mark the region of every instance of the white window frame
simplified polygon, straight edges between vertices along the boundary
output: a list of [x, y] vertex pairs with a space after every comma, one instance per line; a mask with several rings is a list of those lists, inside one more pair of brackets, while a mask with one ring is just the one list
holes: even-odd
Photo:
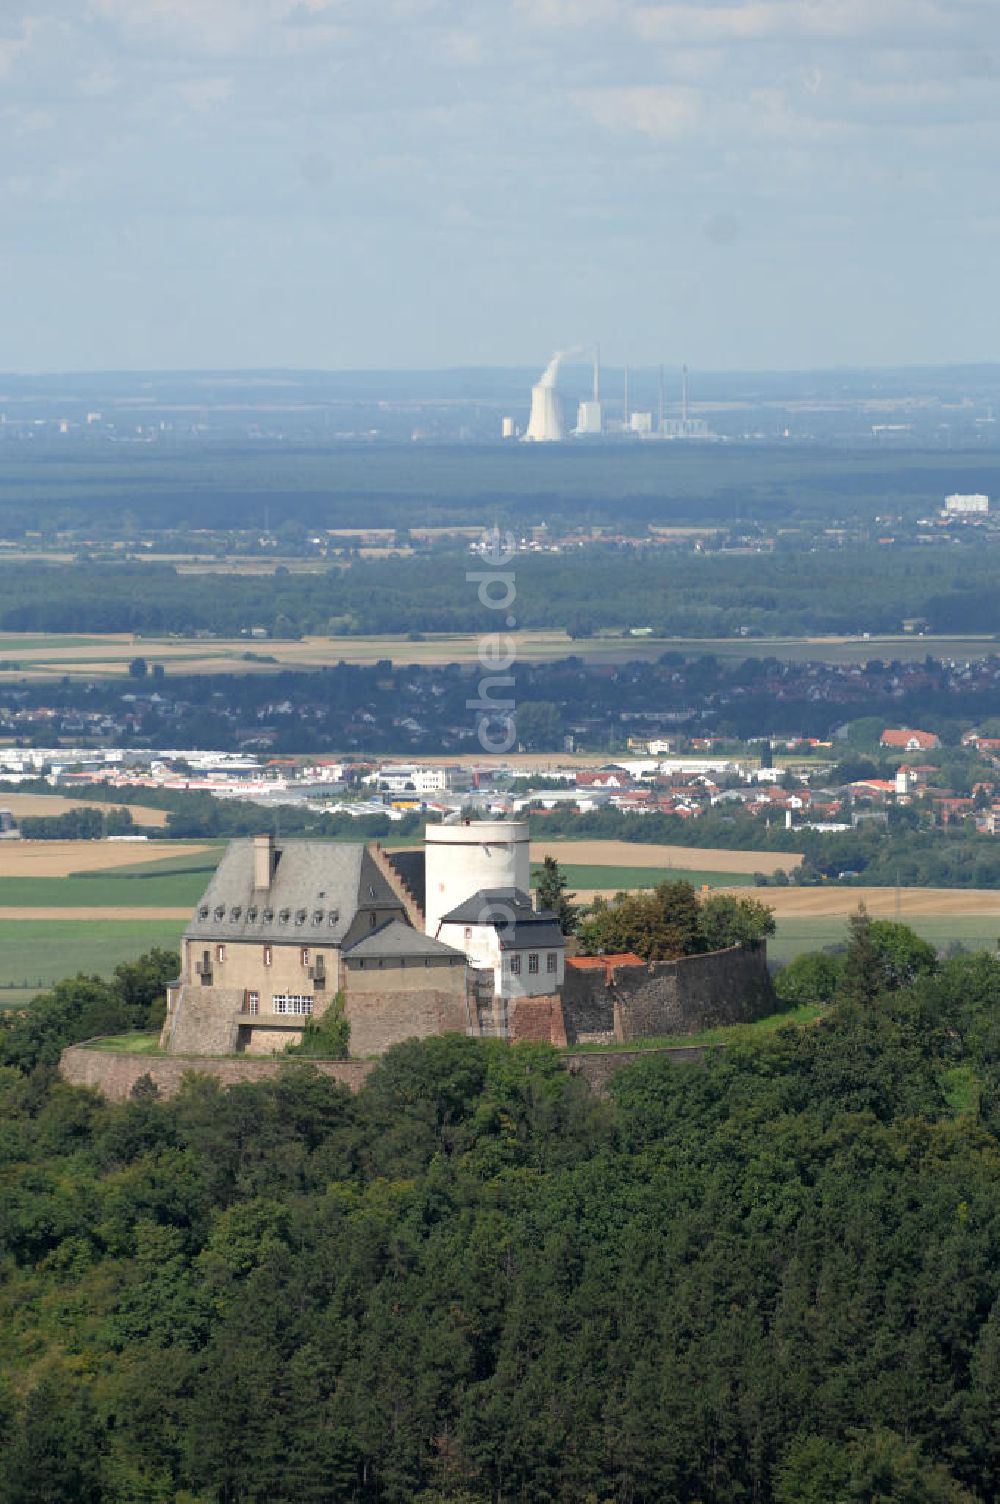
[[558, 965], [557, 954], [554, 952], [548, 952], [546, 956], [546, 973], [553, 974], [557, 973]]
[[533, 952], [528, 954], [528, 973], [531, 975], [538, 975], [540, 966], [539, 959], [539, 953]]
[[275, 1015], [284, 1016], [310, 1016], [313, 1011], [313, 998], [304, 994], [279, 993], [272, 995], [272, 1011]]
[[520, 955], [515, 953], [510, 956], [509, 963], [509, 970], [512, 975], [519, 975], [521, 971], [521, 959]]

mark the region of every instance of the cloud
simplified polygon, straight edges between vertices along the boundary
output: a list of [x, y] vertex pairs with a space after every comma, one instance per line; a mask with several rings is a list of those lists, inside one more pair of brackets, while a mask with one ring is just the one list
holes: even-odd
[[515, 0], [515, 7], [528, 23], [542, 27], [561, 28], [585, 26], [614, 19], [621, 16], [622, 10], [621, 0]]
[[842, 42], [882, 35], [888, 37], [945, 36], [959, 24], [958, 6], [946, 8], [939, 0], [749, 0], [745, 2], [719, 5], [696, 3], [643, 4], [636, 7], [631, 20], [636, 32], [645, 40], [669, 43], [725, 44], [743, 42], [808, 40]]
[[234, 86], [232, 78], [220, 77], [205, 77], [186, 81], [179, 86], [178, 93], [188, 108], [197, 113], [205, 113], [226, 103], [232, 98]]
[[0, 77], [9, 73], [18, 57], [29, 48], [33, 34], [37, 28], [38, 23], [27, 16], [14, 23], [14, 32], [9, 35], [0, 34]]
[[599, 124], [614, 130], [631, 130], [657, 140], [672, 139], [687, 134], [698, 121], [700, 110], [699, 96], [693, 90], [668, 86], [635, 86], [629, 87], [592, 89], [574, 92], [572, 99]]

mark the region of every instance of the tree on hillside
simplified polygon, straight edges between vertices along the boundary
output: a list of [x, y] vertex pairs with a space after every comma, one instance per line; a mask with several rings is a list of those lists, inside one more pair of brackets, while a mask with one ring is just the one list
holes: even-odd
[[536, 868], [536, 908], [549, 910], [556, 914], [563, 934], [573, 934], [578, 921], [580, 910], [572, 901], [576, 894], [566, 893], [567, 879], [556, 858], [546, 855], [540, 868]]
[[648, 961], [670, 960], [694, 953], [703, 948], [699, 928], [699, 904], [694, 888], [688, 881], [664, 881], [650, 892], [619, 893], [610, 905], [599, 899], [578, 925], [577, 933], [582, 954], [591, 954], [633, 952]]
[[935, 949], [907, 926], [895, 921], [871, 919], [862, 903], [849, 921], [850, 937], [844, 964], [842, 988], [845, 996], [856, 1002], [871, 1002], [879, 992], [896, 990], [913, 985], [915, 981], [936, 971], [938, 962]]
[[720, 893], [706, 897], [700, 904], [698, 921], [700, 934], [707, 950], [717, 950], [740, 944], [756, 944], [773, 935], [776, 927], [773, 909], [758, 899], [750, 898], [737, 898], [730, 894]]

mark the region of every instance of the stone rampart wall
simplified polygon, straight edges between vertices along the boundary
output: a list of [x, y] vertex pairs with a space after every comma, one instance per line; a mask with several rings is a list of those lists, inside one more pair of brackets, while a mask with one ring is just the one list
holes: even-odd
[[774, 1011], [776, 1000], [767, 967], [765, 944], [723, 950], [644, 966], [623, 966], [613, 969], [608, 980], [600, 969], [579, 970], [568, 965], [563, 992], [563, 1010], [569, 1045], [588, 1033], [613, 1029], [615, 1039], [623, 1041], [680, 1034], [695, 1034], [707, 1028], [748, 1022]]
[[[139, 1079], [148, 1076], [164, 1098], [176, 1094], [186, 1073], [192, 1072], [213, 1077], [223, 1086], [273, 1079], [294, 1066], [291, 1061], [269, 1060], [245, 1056], [227, 1058], [187, 1056], [156, 1056], [103, 1051], [84, 1044], [65, 1048], [60, 1059], [60, 1073], [70, 1084], [95, 1088], [111, 1101], [127, 1101]], [[567, 1070], [584, 1078], [597, 1093], [602, 1094], [611, 1078], [623, 1069], [650, 1058], [666, 1058], [674, 1065], [702, 1064], [714, 1047], [689, 1047], [665, 1049], [641, 1049], [630, 1051], [564, 1053], [559, 1059]], [[375, 1067], [376, 1061], [300, 1061], [357, 1092]]]
[[[75, 1085], [95, 1087], [111, 1101], [126, 1101], [138, 1081], [148, 1075], [165, 1098], [176, 1094], [185, 1073], [192, 1072], [209, 1076], [228, 1086], [243, 1082], [271, 1079], [293, 1066], [293, 1062], [244, 1056], [221, 1058], [217, 1056], [160, 1056], [103, 1051], [83, 1045], [67, 1047], [61, 1054], [60, 1072], [64, 1079]], [[339, 1081], [356, 1092], [375, 1065], [373, 1061], [353, 1061], [299, 1061], [311, 1064], [322, 1074]]]

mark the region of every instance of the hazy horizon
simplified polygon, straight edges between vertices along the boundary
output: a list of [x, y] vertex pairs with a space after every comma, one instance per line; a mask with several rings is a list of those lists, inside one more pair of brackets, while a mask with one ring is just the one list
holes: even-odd
[[704, 370], [771, 371], [981, 364], [1000, 349], [1000, 309], [993, 268], [998, 221], [991, 162], [1000, 134], [1000, 8], [985, 0], [366, 0], [44, 0], [14, 0], [0, 26], [5, 222], [0, 261], [8, 297], [0, 369], [29, 372], [227, 369], [417, 370], [542, 365], [554, 348], [600, 340], [610, 364], [689, 363]]

